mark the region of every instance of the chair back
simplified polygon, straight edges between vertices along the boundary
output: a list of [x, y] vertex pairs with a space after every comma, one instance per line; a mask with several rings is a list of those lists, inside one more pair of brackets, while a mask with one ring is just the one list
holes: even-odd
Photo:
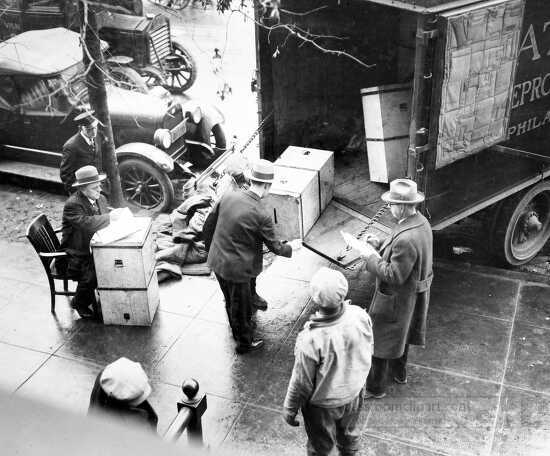
[[[52, 227], [45, 214], [41, 214], [33, 219], [27, 228], [26, 236], [35, 249], [37, 253], [49, 253], [58, 252], [60, 249], [60, 243]], [[40, 257], [43, 264], [48, 270], [50, 261], [51, 263], [51, 258]]]

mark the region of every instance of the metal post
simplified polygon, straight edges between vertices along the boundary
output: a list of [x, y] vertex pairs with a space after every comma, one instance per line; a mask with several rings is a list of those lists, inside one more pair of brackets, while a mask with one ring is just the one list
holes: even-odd
[[199, 389], [199, 383], [193, 378], [185, 380], [182, 384], [183, 398], [177, 404], [178, 414], [164, 435], [165, 440], [174, 441], [180, 437], [184, 430], [187, 430], [189, 444], [201, 446], [203, 444], [202, 425], [202, 416], [207, 408], [206, 395], [197, 396]]

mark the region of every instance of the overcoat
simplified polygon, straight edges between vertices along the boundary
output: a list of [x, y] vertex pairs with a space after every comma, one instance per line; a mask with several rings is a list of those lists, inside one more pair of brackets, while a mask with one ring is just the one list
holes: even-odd
[[226, 192], [215, 205], [204, 224], [202, 231], [208, 251], [208, 264], [216, 274], [220, 275], [225, 280], [237, 283], [245, 283], [261, 274], [263, 264], [262, 247], [262, 242], [275, 254], [289, 257], [293, 256], [291, 246], [278, 240], [275, 235], [273, 222], [259, 196], [250, 190], [240, 190]]
[[405, 344], [425, 345], [426, 325], [431, 283], [433, 278], [432, 262], [433, 250], [433, 238], [430, 224], [422, 214], [416, 213], [399, 224], [381, 246], [380, 251], [381, 258], [371, 254], [366, 260], [365, 268], [376, 276], [376, 288], [369, 310], [373, 323], [374, 345], [374, 356], [379, 358], [394, 359], [403, 356]]
[[77, 191], [70, 196], [66, 202], [63, 210], [62, 225], [62, 236], [61, 245], [62, 249], [68, 253], [68, 272], [72, 271], [76, 272], [80, 270], [81, 258], [90, 256], [90, 241], [94, 233], [100, 229], [109, 225], [109, 217], [106, 199], [101, 195], [97, 202], [99, 214], [95, 213], [89, 199], [80, 191]]
[[63, 147], [63, 154], [60, 169], [60, 177], [66, 191], [70, 193], [75, 190], [71, 187], [75, 180], [75, 171], [84, 166], [91, 165], [95, 166], [101, 172], [99, 156], [94, 146], [87, 143], [80, 132], [67, 140]]

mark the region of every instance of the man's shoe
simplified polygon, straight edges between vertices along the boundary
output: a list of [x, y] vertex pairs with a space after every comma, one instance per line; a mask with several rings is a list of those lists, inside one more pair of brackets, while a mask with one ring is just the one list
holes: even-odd
[[75, 308], [75, 309], [81, 318], [92, 318], [96, 315], [88, 308]]
[[371, 392], [368, 390], [366, 390], [364, 398], [367, 399], [380, 399], [386, 396], [386, 394], [385, 392], [376, 394]]
[[256, 309], [264, 311], [267, 310], [268, 306], [268, 304], [266, 300], [260, 296], [256, 294], [254, 297], [254, 301], [253, 304]]
[[394, 377], [393, 380], [395, 383], [402, 384], [406, 384], [407, 382], [407, 377], [406, 377], [403, 379], [397, 378], [399, 377]]
[[253, 351], [257, 350], [263, 347], [264, 343], [265, 342], [261, 339], [257, 339], [252, 341], [250, 345], [240, 345], [240, 344], [236, 347], [236, 351], [238, 354], [242, 354]]

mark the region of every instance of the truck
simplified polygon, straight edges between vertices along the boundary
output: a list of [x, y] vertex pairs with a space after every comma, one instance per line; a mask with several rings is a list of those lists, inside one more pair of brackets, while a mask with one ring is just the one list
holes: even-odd
[[[550, 120], [550, 2], [543, 0], [362, 0], [323, 1], [299, 0], [293, 2], [292, 15], [280, 10], [280, 24], [273, 24], [273, 14], [262, 18], [262, 10], [257, 13], [256, 37], [260, 117], [265, 120], [260, 136], [260, 155], [273, 160], [289, 145], [335, 150], [334, 198], [304, 240], [306, 246], [345, 267], [357, 262], [353, 252], [346, 251], [338, 231], [346, 230], [360, 237], [367, 229], [383, 236], [391, 231], [393, 221], [379, 198], [392, 178], [411, 177], [426, 197], [420, 208], [436, 232], [470, 216], [484, 220], [489, 247], [498, 260], [509, 265], [522, 265], [536, 256], [550, 236], [550, 151], [548, 147]], [[402, 96], [392, 110], [379, 113], [381, 129], [378, 136], [367, 133], [369, 108], [395, 96]], [[365, 144], [357, 151], [346, 150], [346, 143], [364, 128]], [[377, 98], [366, 108], [367, 97]]]

